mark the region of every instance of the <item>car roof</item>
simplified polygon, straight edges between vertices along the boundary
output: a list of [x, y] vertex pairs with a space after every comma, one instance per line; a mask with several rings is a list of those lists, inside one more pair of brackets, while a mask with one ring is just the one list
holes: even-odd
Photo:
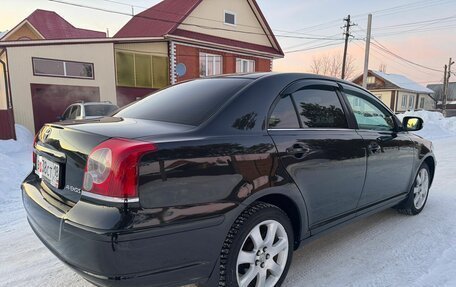
[[287, 76], [291, 78], [310, 79], [319, 79], [335, 81], [349, 84], [353, 85], [353, 83], [342, 79], [333, 77], [315, 74], [307, 73], [294, 73], [286, 72], [288, 73], [274, 72], [265, 72], [263, 73], [257, 73], [235, 74], [231, 74], [212, 77], [210, 78], [235, 78], [254, 79], [252, 80], [263, 78], [271, 78]]
[[84, 103], [80, 103], [78, 104], [89, 105], [116, 105], [110, 102], [82, 102]]

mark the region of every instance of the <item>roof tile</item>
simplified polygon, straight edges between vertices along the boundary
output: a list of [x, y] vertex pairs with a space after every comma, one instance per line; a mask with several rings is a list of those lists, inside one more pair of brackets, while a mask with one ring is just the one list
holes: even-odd
[[105, 38], [106, 36], [105, 32], [100, 32], [91, 30], [76, 28], [62, 17], [55, 12], [45, 10], [37, 9], [29, 16], [26, 19], [44, 38], [49, 40], [52, 39], [74, 39], [97, 38]]

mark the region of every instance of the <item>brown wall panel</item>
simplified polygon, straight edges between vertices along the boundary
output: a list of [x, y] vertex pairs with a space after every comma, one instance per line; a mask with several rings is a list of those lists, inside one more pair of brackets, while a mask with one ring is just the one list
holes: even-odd
[[63, 114], [63, 113], [68, 106], [79, 101], [92, 102], [96, 102], [100, 101], [100, 92], [99, 87], [73, 86], [61, 85], [31, 84], [31, 92], [33, 111], [35, 130], [35, 132], [39, 131], [44, 124], [57, 121], [57, 117]]

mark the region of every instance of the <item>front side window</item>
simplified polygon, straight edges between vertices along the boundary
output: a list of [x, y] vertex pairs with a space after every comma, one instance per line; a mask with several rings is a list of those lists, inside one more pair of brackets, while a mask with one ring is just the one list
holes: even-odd
[[71, 106], [67, 108], [62, 116], [62, 120], [64, 120], [68, 119], [73, 107], [74, 106]]
[[69, 61], [58, 60], [37, 58], [32, 58], [34, 75], [39, 76], [52, 76], [74, 78], [90, 79], [94, 79], [94, 66], [92, 63], [88, 63]]
[[269, 119], [269, 129], [299, 129], [299, 123], [297, 115], [290, 96], [287, 96], [280, 99], [273, 110]]
[[394, 122], [392, 116], [388, 112], [384, 111], [363, 97], [359, 94], [355, 92], [349, 91], [345, 91], [346, 96], [355, 116], [356, 121], [359, 129], [377, 130], [384, 131], [390, 131], [394, 129]]
[[327, 88], [309, 88], [298, 91], [292, 94], [292, 96], [295, 102], [304, 128], [348, 128], [348, 125], [341, 104], [334, 88], [329, 87]]
[[200, 76], [203, 77], [213, 76], [222, 74], [223, 67], [223, 63], [222, 56], [218, 55], [211, 54], [205, 53], [200, 53]]
[[236, 60], [236, 73], [251, 73], [255, 72], [255, 62], [254, 60], [250, 60], [238, 58]]
[[77, 110], [77, 106], [75, 105], [69, 108], [68, 116], [67, 116], [63, 119], [67, 120], [70, 120], [75, 119], [77, 115], [76, 116]]

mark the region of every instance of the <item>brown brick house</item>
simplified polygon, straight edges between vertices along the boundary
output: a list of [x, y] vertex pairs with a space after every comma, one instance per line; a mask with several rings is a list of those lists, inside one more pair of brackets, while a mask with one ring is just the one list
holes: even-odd
[[[123, 79], [124, 75], [129, 76], [136, 73], [142, 68], [154, 70], [154, 62], [165, 56], [168, 60], [169, 84], [174, 84], [180, 81], [202, 77], [224, 74], [252, 72], [268, 72], [272, 70], [272, 59], [284, 57], [280, 46], [255, 0], [165, 0], [133, 17], [114, 37], [118, 39], [164, 39], [152, 44], [146, 40], [138, 50], [139, 42], [116, 47], [117, 91], [120, 98], [129, 95], [137, 97], [161, 87], [167, 83], [156, 84], [153, 79], [146, 81], [135, 79]], [[146, 59], [148, 54], [151, 58], [145, 67], [133, 67], [137, 57]], [[184, 66], [185, 74], [177, 74]], [[131, 60], [125, 60], [129, 56]]]

